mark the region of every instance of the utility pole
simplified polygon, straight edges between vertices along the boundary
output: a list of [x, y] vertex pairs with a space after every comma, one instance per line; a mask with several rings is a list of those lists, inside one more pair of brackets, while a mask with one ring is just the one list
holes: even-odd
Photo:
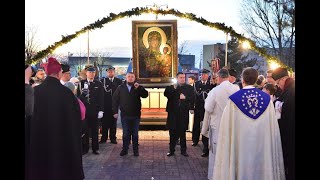
[[[226, 33], [226, 39], [225, 52], [225, 66], [229, 65], [228, 64], [227, 59], [228, 45], [228, 33]], [[229, 66], [229, 68], [230, 68], [230, 67]]]
[[90, 64], [89, 55], [90, 52], [89, 47], [89, 31], [88, 29], [87, 43], [87, 49], [88, 55], [87, 64], [89, 65]]

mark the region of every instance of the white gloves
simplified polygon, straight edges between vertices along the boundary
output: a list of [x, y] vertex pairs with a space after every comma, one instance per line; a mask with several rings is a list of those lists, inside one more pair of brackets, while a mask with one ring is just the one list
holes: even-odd
[[85, 83], [83, 88], [86, 89], [88, 89], [88, 84]]
[[103, 111], [99, 111], [98, 115], [98, 119], [102, 118], [103, 116], [104, 111], [103, 113]]
[[189, 110], [190, 114], [194, 114], [194, 110]]

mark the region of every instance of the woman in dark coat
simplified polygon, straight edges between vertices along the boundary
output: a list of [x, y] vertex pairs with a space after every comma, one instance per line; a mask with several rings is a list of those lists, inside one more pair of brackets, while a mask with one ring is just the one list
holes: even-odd
[[47, 77], [41, 85], [35, 87], [34, 92], [34, 112], [30, 124], [30, 147], [28, 173], [28, 179], [33, 180], [77, 180], [84, 179], [84, 176], [82, 164], [81, 141], [80, 130], [81, 132], [81, 117], [79, 104], [73, 93], [66, 87], [61, 84], [59, 79], [60, 79], [62, 73], [60, 64], [53, 58], [49, 58], [46, 69]]

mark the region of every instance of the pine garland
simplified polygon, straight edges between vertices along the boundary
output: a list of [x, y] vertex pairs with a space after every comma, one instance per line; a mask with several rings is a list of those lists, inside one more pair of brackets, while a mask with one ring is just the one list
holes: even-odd
[[257, 47], [255, 42], [250, 39], [243, 36], [243, 35], [239, 34], [231, 27], [226, 26], [224, 23], [212, 23], [201, 17], [197, 17], [197, 16], [191, 13], [183, 13], [177, 10], [173, 9], [165, 10], [159, 9], [155, 10], [145, 7], [137, 7], [130, 10], [125, 11], [118, 14], [110, 13], [108, 17], [104, 17], [100, 20], [95, 21], [97, 22], [92, 23], [71, 35], [63, 36], [61, 40], [53, 44], [48, 46], [47, 48], [36, 53], [36, 55], [30, 59], [26, 60], [28, 64], [34, 64], [38, 62], [45, 57], [50, 54], [56, 49], [61, 46], [68, 43], [73, 39], [86, 32], [98, 28], [102, 28], [106, 24], [117, 20], [125, 17], [138, 16], [142, 14], [151, 13], [157, 14], [166, 15], [170, 14], [175, 16], [197, 22], [202, 24], [202, 25], [217, 29], [229, 34], [234, 37], [238, 38], [238, 40], [243, 42], [246, 41], [249, 43], [251, 48], [257, 52], [266, 59], [268, 63], [274, 62], [280, 65], [280, 67], [284, 67], [289, 69], [292, 73], [292, 69], [280, 61], [277, 57], [269, 55], [264, 48]]

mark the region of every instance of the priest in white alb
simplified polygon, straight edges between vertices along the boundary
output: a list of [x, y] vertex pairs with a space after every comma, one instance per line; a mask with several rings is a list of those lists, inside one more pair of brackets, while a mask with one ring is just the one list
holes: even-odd
[[208, 175], [208, 179], [213, 180], [214, 163], [215, 155], [216, 151], [215, 151], [217, 144], [217, 136], [218, 136], [220, 120], [227, 101], [230, 95], [234, 93], [239, 90], [239, 86], [229, 82], [229, 73], [227, 69], [220, 69], [217, 74], [217, 84], [219, 85], [212, 89], [208, 94], [208, 96], [205, 101], [205, 116], [203, 121], [203, 125], [201, 130], [201, 134], [205, 136], [208, 134], [209, 142], [209, 156]]
[[256, 81], [258, 76], [258, 71], [250, 67], [244, 69], [242, 73], [242, 80], [243, 88], [230, 96], [222, 115], [219, 130], [213, 176], [215, 180], [285, 180], [284, 168], [280, 134], [278, 123], [275, 114], [274, 106], [270, 99], [269, 95], [254, 87]]

